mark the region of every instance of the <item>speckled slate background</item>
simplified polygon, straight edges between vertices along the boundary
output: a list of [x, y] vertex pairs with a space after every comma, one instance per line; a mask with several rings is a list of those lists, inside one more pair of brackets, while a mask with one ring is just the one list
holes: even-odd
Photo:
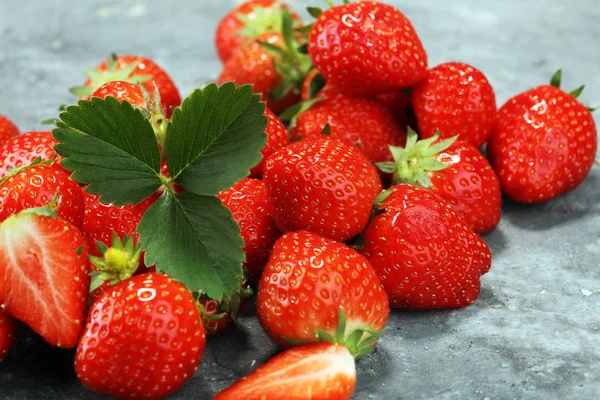
[[[482, 294], [476, 304], [466, 309], [422, 313], [394, 312], [376, 352], [358, 362], [359, 378], [354, 399], [600, 399], [600, 169], [596, 168], [580, 188], [556, 200], [538, 206], [521, 206], [506, 200], [504, 218], [499, 227], [485, 238], [493, 250], [494, 262], [491, 272], [484, 277]], [[170, 72], [183, 94], [216, 77], [221, 67], [213, 51], [213, 32], [218, 20], [232, 4], [229, 0], [130, 1], [76, 0], [0, 0], [0, 112], [10, 116], [23, 131], [39, 128], [38, 122], [55, 114], [56, 106], [73, 101], [65, 89], [84, 81], [83, 68], [96, 65], [109, 52], [141, 54], [153, 58]], [[587, 82], [582, 101], [600, 105], [600, 47], [600, 0], [411, 1], [391, 0], [412, 20], [428, 52], [431, 66], [449, 60], [465, 61], [482, 69], [495, 87], [499, 105], [518, 92], [545, 82], [558, 67], [564, 67], [564, 87], [571, 88]], [[0, 398], [8, 400], [49, 399], [99, 399], [77, 382], [70, 365], [71, 353], [21, 343], [10, 358], [0, 364]], [[244, 331], [233, 330], [209, 343], [199, 371], [173, 399], [207, 399], [264, 361], [276, 351], [250, 312], [242, 320]], [[309, 4], [306, 0], [292, 2], [298, 10]]]

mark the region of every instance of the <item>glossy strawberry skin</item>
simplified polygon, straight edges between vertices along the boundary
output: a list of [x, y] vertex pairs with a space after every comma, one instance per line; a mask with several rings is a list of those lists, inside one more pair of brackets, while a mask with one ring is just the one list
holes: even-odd
[[12, 122], [6, 117], [0, 114], [0, 146], [2, 145], [14, 137], [19, 135], [19, 130], [16, 125]]
[[240, 233], [245, 242], [244, 250], [246, 257], [244, 264], [250, 281], [257, 282], [269, 258], [273, 245], [281, 234], [271, 216], [271, 208], [268, 198], [266, 186], [262, 180], [247, 178], [238, 182], [231, 188], [221, 193], [217, 196], [232, 213], [233, 218], [240, 227]]
[[[50, 131], [30, 131], [14, 137], [5, 143], [0, 148], [0, 178], [6, 176], [11, 168], [16, 169], [29, 164], [39, 157], [44, 161], [49, 160], [57, 155], [53, 146], [57, 144]], [[56, 164], [60, 162], [60, 157], [58, 157]], [[71, 174], [63, 169], [66, 173]]]
[[79, 185], [66, 174], [63, 169], [54, 165], [38, 165], [27, 167], [15, 175], [10, 176], [0, 184], [0, 223], [12, 215], [26, 209], [47, 206], [58, 192], [57, 204], [60, 204], [56, 214], [79, 228], [82, 224], [84, 213], [84, 197], [83, 192]]
[[406, 141], [406, 132], [398, 123], [386, 107], [376, 99], [362, 98], [354, 98], [338, 93], [327, 91], [325, 99], [316, 103], [309, 109], [298, 116], [296, 124], [291, 133], [293, 140], [312, 140], [325, 137], [321, 134], [324, 127], [329, 124], [331, 138], [343, 140], [347, 144], [355, 147], [359, 150], [373, 163], [392, 160], [388, 145], [403, 146]]
[[344, 241], [361, 232], [369, 220], [373, 201], [381, 189], [381, 182], [374, 166], [355, 148], [335, 139], [320, 139], [316, 140], [296, 142], [273, 154], [266, 162], [264, 181], [267, 187], [273, 217], [279, 229], [283, 232], [305, 229], [339, 241]]
[[133, 105], [140, 106], [145, 106], [146, 102], [142, 91], [139, 86], [125, 81], [112, 81], [106, 83], [97, 89], [90, 97], [98, 97], [104, 99], [109, 96], [115, 97], [117, 100], [122, 101], [124, 100]]
[[534, 203], [550, 200], [579, 186], [592, 168], [597, 149], [597, 133], [594, 120], [590, 112], [574, 98], [560, 89], [547, 85], [543, 85], [520, 94], [508, 100], [499, 111], [496, 125], [488, 143], [487, 151], [490, 162], [497, 173], [503, 192], [517, 202], [526, 203]]
[[260, 36], [250, 44], [239, 51], [225, 63], [218, 79], [218, 83], [233, 82], [238, 86], [245, 84], [253, 84], [254, 92], [262, 95], [262, 100], [266, 102], [268, 108], [277, 115], [298, 101], [299, 96], [292, 91], [281, 99], [277, 100], [271, 98], [269, 94], [278, 87], [282, 80], [282, 78], [276, 70], [274, 64], [274, 56], [262, 48], [259, 43], [260, 41], [269, 43], [282, 48], [284, 44], [283, 36], [279, 33], [268, 33]]
[[470, 65], [456, 62], [449, 62], [437, 66], [431, 69], [427, 78], [413, 90], [412, 102], [417, 119], [420, 134], [422, 138], [430, 138], [439, 131], [441, 139], [449, 138], [458, 135], [460, 140], [466, 141], [479, 148], [486, 142], [495, 124], [497, 113], [495, 94], [491, 85], [483, 73]]
[[260, 323], [269, 337], [281, 347], [289, 347], [292, 341], [311, 342], [316, 341], [314, 333], [319, 330], [323, 330], [335, 336], [339, 321], [340, 308], [345, 313], [348, 328], [369, 327], [377, 332], [381, 332], [386, 323], [389, 312], [388, 300], [378, 277], [366, 258], [348, 246], [306, 231], [298, 231], [283, 235], [276, 243], [272, 255], [260, 281], [257, 299], [257, 315]]
[[55, 217], [32, 214], [20, 213], [4, 221], [0, 226], [0, 307], [10, 315], [26, 324], [51, 345], [70, 349], [75, 346], [84, 322], [86, 301], [89, 289], [89, 265], [83, 237], [78, 228], [66, 221]]
[[416, 310], [465, 307], [475, 302], [480, 292], [480, 277], [489, 270], [491, 263], [491, 255], [488, 246], [464, 222], [461, 217], [452, 210], [452, 206], [432, 190], [402, 184], [391, 187], [391, 193], [380, 206], [384, 212], [374, 217], [364, 233], [365, 245], [362, 252], [370, 262], [380, 278], [388, 295], [391, 307]]
[[14, 343], [16, 336], [18, 326], [17, 321], [5, 313], [4, 311], [0, 310], [0, 361], [2, 361], [8, 354]]
[[233, 324], [233, 319], [229, 313], [224, 313], [219, 309], [221, 302], [218, 300], [207, 298], [205, 299], [199, 299], [198, 301], [202, 306], [206, 315], [209, 316], [214, 316], [218, 315], [223, 314], [223, 316], [215, 320], [204, 319], [203, 321], [206, 331], [207, 337], [213, 337], [219, 334], [228, 328]]
[[76, 353], [75, 368], [78, 377], [84, 385], [97, 392], [111, 397], [135, 399], [160, 399], [175, 391], [189, 379], [197, 369], [205, 347], [206, 335], [192, 296], [184, 286], [163, 274], [144, 274], [135, 276], [108, 289], [90, 308], [85, 328], [82, 334]]
[[317, 343], [292, 348], [274, 357], [266, 363], [218, 394], [213, 400], [236, 400], [240, 399], [249, 400], [350, 400], [356, 384], [356, 369], [353, 357], [344, 346], [327, 343]]
[[368, 1], [336, 6], [324, 11], [316, 21], [310, 33], [308, 45], [308, 51], [316, 67], [329, 82], [341, 91], [351, 96], [365, 96], [379, 94], [416, 85], [427, 76], [427, 55], [410, 21], [398, 10], [392, 6], [382, 3]]
[[289, 142], [289, 135], [286, 128], [276, 115], [266, 107], [265, 110], [265, 115], [268, 120], [267, 126], [265, 132], [267, 135], [267, 142], [261, 151], [262, 157], [261, 162], [251, 169], [250, 174], [253, 177], [258, 178], [262, 177], [263, 173], [265, 160], [272, 154], [278, 150], [286, 146]]
[[436, 159], [447, 165], [446, 169], [430, 173], [431, 181], [434, 189], [452, 205], [452, 209], [463, 218], [475, 233], [482, 234], [491, 230], [497, 226], [501, 217], [501, 193], [498, 178], [485, 157], [471, 144], [460, 140], [453, 143], [449, 148], [438, 155]]

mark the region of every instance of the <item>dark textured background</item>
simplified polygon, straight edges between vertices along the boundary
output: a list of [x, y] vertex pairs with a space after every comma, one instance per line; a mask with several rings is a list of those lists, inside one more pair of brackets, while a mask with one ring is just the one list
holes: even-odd
[[[467, 309], [421, 313], [393, 312], [376, 353], [358, 361], [359, 376], [355, 399], [596, 399], [600, 397], [600, 209], [600, 173], [597, 167], [580, 188], [550, 203], [526, 207], [506, 201], [504, 218], [499, 227], [485, 238], [493, 250], [494, 262], [491, 272], [483, 278], [483, 291], [477, 303]], [[23, 131], [39, 128], [38, 122], [54, 115], [57, 105], [74, 101], [66, 89], [83, 81], [83, 68], [98, 64], [109, 52], [141, 54], [151, 57], [168, 70], [184, 94], [217, 76], [220, 66], [213, 49], [213, 32], [218, 20], [233, 3], [219, 0], [58, 1], [0, 0], [0, 112], [12, 117]], [[600, 2], [596, 0], [413, 1], [398, 0], [389, 2], [397, 5], [413, 22], [429, 54], [431, 66], [449, 60], [467, 61], [483, 70], [496, 89], [499, 104], [518, 92], [547, 81], [556, 68], [563, 67], [565, 89], [588, 83], [582, 99], [600, 105], [600, 55], [597, 48], [600, 35]], [[0, 364], [0, 398], [10, 400], [45, 399], [96, 399], [95, 395], [83, 388], [73, 376], [69, 353], [50, 351], [34, 344], [20, 345], [9, 359]], [[243, 332], [234, 330], [210, 342], [199, 372], [173, 399], [210, 399], [212, 395], [266, 360], [276, 350], [263, 333], [250, 312], [243, 320]], [[299, 0], [292, 3], [300, 9], [309, 2]]]

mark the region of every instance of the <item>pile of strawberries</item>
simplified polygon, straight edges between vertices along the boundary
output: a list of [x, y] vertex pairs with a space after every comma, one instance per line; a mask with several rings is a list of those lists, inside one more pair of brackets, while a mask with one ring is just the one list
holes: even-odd
[[[224, 64], [218, 83], [250, 84], [266, 104], [267, 138], [260, 162], [249, 171], [249, 176], [217, 195], [237, 223], [244, 242], [246, 280], [232, 296], [214, 299], [193, 291], [144, 262], [144, 249], [138, 246], [138, 224], [161, 191], [134, 205], [114, 205], [86, 191], [85, 177], [55, 151], [56, 139], [50, 131], [21, 133], [7, 118], [0, 115], [0, 359], [10, 352], [19, 320], [51, 345], [76, 349], [75, 371], [83, 384], [99, 393], [119, 398], [162, 398], [179, 389], [198, 369], [207, 338], [230, 326], [255, 291], [257, 318], [268, 336], [285, 351], [214, 397], [218, 399], [350, 399], [356, 383], [355, 359], [372, 351], [384, 331], [390, 308], [417, 310], [465, 307], [477, 301], [481, 278], [493, 264], [490, 250], [480, 235], [495, 229], [501, 218], [501, 193], [520, 203], [546, 202], [579, 186], [593, 166], [598, 140], [591, 111], [576, 100], [583, 86], [569, 93], [560, 89], [560, 70], [550, 82], [516, 95], [497, 110], [494, 90], [481, 70], [460, 62], [448, 62], [429, 69], [425, 50], [410, 21], [396, 8], [374, 0], [308, 10], [315, 21], [307, 25], [280, 0], [252, 0], [238, 6], [220, 21], [216, 34], [217, 54]], [[164, 147], [171, 116], [181, 105], [181, 98], [170, 76], [153, 61], [137, 56], [113, 56], [93, 70], [85, 84], [72, 90], [80, 99], [112, 97], [138, 108], [151, 124], [159, 144]], [[164, 163], [161, 172], [168, 179], [168, 166]], [[179, 192], [186, 190], [176, 185], [167, 189]], [[487, 158], [479, 150], [486, 144]]]

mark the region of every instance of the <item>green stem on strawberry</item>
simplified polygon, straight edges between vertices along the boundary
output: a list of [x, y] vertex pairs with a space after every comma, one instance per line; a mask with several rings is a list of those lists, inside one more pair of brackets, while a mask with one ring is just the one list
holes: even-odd
[[133, 236], [130, 237], [125, 235], [122, 240], [113, 231], [112, 244], [111, 248], [107, 246], [102, 242], [98, 241], [97, 244], [98, 249], [103, 257], [89, 256], [91, 262], [96, 269], [92, 272], [92, 276], [90, 286], [90, 294], [107, 281], [112, 285], [130, 278], [139, 267], [142, 248], [133, 245]]

